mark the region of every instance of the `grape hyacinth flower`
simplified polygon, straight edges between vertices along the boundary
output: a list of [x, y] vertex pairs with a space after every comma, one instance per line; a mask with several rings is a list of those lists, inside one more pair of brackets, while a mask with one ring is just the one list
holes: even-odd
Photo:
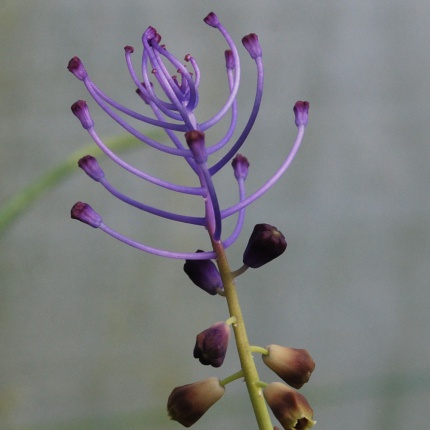
[[[297, 101], [293, 108], [297, 133], [294, 143], [276, 172], [257, 190], [248, 194], [245, 187], [250, 165], [248, 159], [238, 152], [242, 147], [255, 123], [262, 101], [264, 77], [261, 47], [257, 35], [252, 33], [242, 38], [242, 44], [255, 64], [257, 80], [252, 110], [242, 130], [237, 130], [239, 113], [237, 99], [241, 75], [241, 64], [237, 46], [216, 15], [212, 11], [204, 19], [205, 23], [219, 32], [229, 48], [225, 51], [225, 67], [227, 95], [225, 102], [213, 116], [202, 120], [197, 116], [201, 71], [194, 57], [187, 53], [184, 58], [185, 64], [171, 53], [161, 41], [161, 37], [155, 28], [149, 26], [142, 36], [143, 51], [138, 73], [132, 59], [135, 48], [125, 45], [125, 61], [137, 93], [149, 115], [131, 109], [112, 99], [93, 82], [80, 59], [73, 56], [68, 65], [68, 70], [83, 83], [95, 103], [112, 119], [127, 132], [152, 150], [156, 150], [185, 162], [198, 182], [197, 187], [177, 184], [149, 174], [121, 158], [106, 145], [97, 133], [87, 103], [80, 99], [71, 106], [72, 111], [97, 145], [111, 160], [130, 173], [147, 182], [179, 194], [201, 198], [203, 209], [201, 213], [190, 215], [164, 210], [134, 199], [117, 190], [109, 181], [95, 157], [88, 155], [80, 159], [78, 164], [90, 178], [99, 183], [112, 195], [126, 204], [153, 215], [178, 223], [183, 223], [206, 229], [210, 240], [206, 251], [185, 249], [179, 251], [159, 248], [126, 237], [106, 224], [98, 213], [88, 203], [78, 202], [71, 209], [71, 217], [98, 229], [130, 246], [149, 253], [168, 258], [185, 260], [184, 270], [194, 284], [211, 295], [223, 296], [228, 304], [229, 322], [232, 326], [241, 367], [240, 371], [221, 381], [214, 378], [176, 388], [169, 397], [168, 412], [171, 418], [188, 427], [196, 422], [224, 393], [225, 385], [239, 378], [244, 378], [258, 425], [260, 430], [273, 429], [261, 388], [266, 385], [259, 380], [237, 295], [234, 279], [249, 267], [258, 268], [282, 254], [286, 247], [285, 238], [276, 228], [268, 224], [257, 224], [243, 257], [244, 267], [231, 272], [225, 250], [235, 243], [244, 225], [245, 209], [273, 186], [290, 166], [301, 144], [308, 121], [309, 102]], [[203, 363], [218, 367], [224, 361], [229, 335], [229, 326], [225, 323], [218, 323], [198, 335], [193, 355]], [[213, 179], [229, 162], [233, 169], [231, 177], [237, 188], [238, 202], [225, 208], [220, 201]], [[164, 131], [169, 143], [160, 142], [144, 134], [133, 123], [139, 122]], [[211, 142], [206, 133], [228, 116], [225, 134], [216, 142]], [[227, 234], [223, 228], [223, 220], [237, 215], [235, 227]], [[176, 74], [171, 74], [170, 69], [176, 70]]]

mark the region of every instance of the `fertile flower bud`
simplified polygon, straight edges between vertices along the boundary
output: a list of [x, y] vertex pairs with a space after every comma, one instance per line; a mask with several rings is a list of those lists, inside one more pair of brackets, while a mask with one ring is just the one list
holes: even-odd
[[72, 112], [80, 121], [84, 129], [89, 129], [93, 127], [94, 123], [91, 117], [87, 103], [83, 100], [78, 100], [78, 101], [74, 103], [71, 107]]
[[224, 387], [220, 385], [220, 380], [214, 376], [210, 378], [190, 384], [178, 387], [173, 390], [168, 399], [167, 407], [169, 417], [178, 422], [187, 428], [191, 426], [201, 418], [208, 409], [222, 397], [225, 391]]
[[267, 355], [262, 355], [263, 362], [282, 379], [291, 386], [297, 389], [301, 388], [309, 379], [315, 367], [315, 363], [307, 351], [303, 349], [296, 349], [275, 345], [270, 345], [266, 347], [269, 352]]
[[82, 202], [78, 202], [71, 208], [71, 218], [76, 219], [93, 227], [93, 228], [97, 228], [101, 225], [102, 221], [101, 216], [92, 209], [90, 205]]
[[305, 101], [297, 101], [293, 109], [294, 110], [295, 118], [295, 123], [297, 127], [301, 126], [302, 125], [306, 126], [308, 121], [309, 102]]
[[254, 33], [250, 33], [252, 34], [247, 35], [242, 38], [242, 43], [247, 50], [253, 60], [254, 59], [262, 56], [262, 51], [261, 47], [259, 43], [258, 36]]
[[275, 416], [279, 421], [285, 430], [306, 430], [311, 428], [317, 423], [313, 419], [313, 411], [305, 397], [296, 391], [279, 382], [269, 383], [264, 389], [263, 392], [265, 399]]
[[[216, 295], [219, 291], [223, 290], [223, 286], [220, 274], [215, 264], [210, 260], [186, 260], [183, 268], [185, 272], [189, 277], [194, 284], [208, 293], [212, 295]], [[201, 249], [196, 252], [203, 252]]]
[[281, 255], [285, 251], [287, 244], [284, 236], [277, 228], [268, 224], [257, 224], [255, 226], [243, 255], [243, 263], [249, 267], [253, 268], [257, 268], [271, 261]]
[[227, 350], [230, 332], [230, 328], [228, 324], [224, 322], [218, 322], [196, 336], [196, 342], [193, 353], [194, 358], [198, 358], [203, 365], [210, 365], [216, 368], [221, 366], [224, 360]]
[[80, 167], [84, 170], [86, 174], [92, 178], [94, 180], [98, 182], [99, 181], [105, 177], [105, 175], [103, 171], [99, 165], [95, 157], [94, 157], [90, 155], [87, 155], [83, 157], [78, 161], [79, 168]]

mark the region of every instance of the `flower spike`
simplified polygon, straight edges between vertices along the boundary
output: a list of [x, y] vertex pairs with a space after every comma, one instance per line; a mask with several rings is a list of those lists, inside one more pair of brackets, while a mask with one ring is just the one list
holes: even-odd
[[[262, 352], [264, 363], [287, 383], [296, 388], [307, 382], [314, 367], [314, 362], [306, 351], [271, 345], [266, 348], [250, 346], [234, 280], [249, 268], [258, 268], [281, 255], [287, 247], [286, 239], [279, 230], [268, 224], [256, 224], [243, 254], [243, 266], [232, 272], [225, 250], [235, 243], [243, 229], [246, 208], [274, 185], [290, 166], [301, 144], [308, 121], [309, 102], [298, 100], [293, 109], [298, 133], [287, 156], [276, 172], [254, 192], [247, 194], [245, 183], [249, 173], [250, 161], [238, 152], [249, 136], [258, 116], [263, 94], [264, 74], [262, 49], [257, 34], [251, 33], [242, 38], [242, 50], [247, 52], [246, 59], [254, 62], [256, 81], [252, 106], [248, 118], [239, 118], [238, 94], [241, 77], [241, 65], [238, 47], [216, 14], [211, 12], [204, 19], [205, 24], [217, 30], [226, 44], [222, 66], [227, 96], [210, 118], [200, 118], [197, 113], [200, 98], [199, 89], [203, 76], [195, 58], [189, 53], [178, 57], [168, 50], [157, 30], [151, 25], [142, 33], [140, 66], [134, 64], [135, 49], [129, 44], [124, 47], [125, 63], [143, 112], [131, 109], [113, 99], [92, 81], [80, 58], [73, 57], [66, 68], [83, 84], [94, 101], [108, 116], [135, 139], [148, 147], [148, 151], [158, 151], [167, 157], [172, 156], [187, 167], [195, 180], [194, 185], [166, 181], [128, 163], [107, 146], [97, 132], [87, 104], [84, 100], [77, 100], [70, 109], [98, 147], [108, 158], [126, 171], [145, 181], [148, 187], [158, 187], [201, 201], [200, 211], [190, 214], [177, 213], [144, 203], [123, 193], [111, 184], [95, 157], [87, 154], [78, 161], [79, 167], [113, 196], [132, 208], [164, 219], [206, 229], [208, 236], [208, 251], [191, 252], [157, 248], [124, 235], [104, 222], [101, 216], [88, 203], [78, 202], [71, 208], [71, 217], [103, 232], [128, 246], [165, 258], [185, 260], [183, 268], [192, 283], [209, 294], [223, 296], [228, 305], [229, 317], [226, 321], [214, 324], [197, 335], [192, 355], [204, 365], [221, 366], [225, 358], [231, 330], [234, 333], [241, 366], [239, 371], [222, 380], [213, 377], [175, 388], [168, 397], [167, 408], [170, 418], [188, 428], [197, 422], [210, 407], [224, 395], [226, 384], [241, 378], [245, 380], [259, 428], [279, 430], [271, 422], [267, 404], [285, 429], [307, 430], [313, 426], [312, 410], [305, 398], [284, 384], [260, 382], [251, 352]], [[229, 171], [230, 184], [224, 187], [227, 191], [231, 188], [238, 190], [235, 204], [225, 208], [214, 177], [230, 162], [234, 172]], [[164, 139], [159, 141], [143, 132], [139, 124], [151, 126], [163, 132]], [[223, 220], [237, 213], [237, 218], [233, 230], [225, 234]], [[211, 139], [219, 133], [209, 130], [225, 118], [224, 131], [218, 141]], [[184, 239], [184, 247], [191, 245]], [[274, 144], [268, 140], [265, 146]], [[237, 130], [243, 122], [243, 129]]]

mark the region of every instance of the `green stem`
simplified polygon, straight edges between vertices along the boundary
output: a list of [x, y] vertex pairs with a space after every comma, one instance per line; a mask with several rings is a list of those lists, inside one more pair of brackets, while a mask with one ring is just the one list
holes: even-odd
[[[57, 166], [42, 175], [25, 188], [7, 200], [0, 209], [0, 234], [27, 209], [35, 201], [44, 193], [58, 184], [73, 172], [78, 171], [77, 162], [80, 158], [88, 154], [95, 156], [100, 156], [105, 155], [93, 143], [72, 153], [67, 159]], [[111, 149], [116, 151], [129, 149], [142, 143], [132, 136], [125, 135], [111, 140], [106, 145]], [[150, 135], [153, 138], [159, 137], [159, 133]]]
[[236, 322], [233, 326], [237, 348], [245, 382], [246, 383], [249, 395], [256, 419], [260, 430], [273, 430], [273, 426], [268, 411], [261, 389], [257, 384], [259, 381], [259, 376], [253, 358], [250, 345], [248, 339], [246, 329], [241, 310], [236, 289], [224, 248], [221, 242], [212, 241], [213, 248], [217, 255], [217, 263], [222, 279], [230, 315], [236, 317]]
[[253, 346], [252, 344], [251, 348], [250, 346], [251, 352], [261, 353], [263, 355], [268, 355], [269, 353], [268, 349], [258, 346]]
[[227, 377], [220, 381], [220, 385], [223, 386], [227, 385], [227, 384], [232, 382], [243, 377], [244, 376], [242, 368], [241, 370]]

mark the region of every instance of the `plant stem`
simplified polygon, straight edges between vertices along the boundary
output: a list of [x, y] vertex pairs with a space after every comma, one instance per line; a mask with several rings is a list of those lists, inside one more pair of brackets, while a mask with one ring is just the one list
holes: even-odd
[[250, 345], [248, 339], [246, 329], [241, 310], [236, 289], [224, 248], [221, 242], [216, 241], [212, 241], [213, 248], [217, 255], [217, 262], [223, 283], [226, 298], [230, 315], [236, 317], [236, 322], [233, 326], [238, 353], [245, 381], [258, 425], [260, 430], [273, 430], [273, 426], [268, 411], [266, 403], [262, 394], [261, 388], [256, 384], [259, 380], [258, 373], [253, 358]]
[[[74, 172], [78, 172], [77, 161], [83, 156], [88, 154], [100, 157], [105, 155], [101, 151], [92, 144], [73, 152], [67, 159], [34, 180], [26, 187], [7, 200], [0, 208], [0, 236], [7, 227], [28, 209], [30, 205], [50, 189], [56, 186], [67, 177]], [[111, 149], [117, 151], [121, 151], [139, 146], [138, 145], [142, 143], [132, 136], [125, 135], [109, 140], [107, 146]], [[160, 133], [147, 134], [153, 138], [158, 137]]]

